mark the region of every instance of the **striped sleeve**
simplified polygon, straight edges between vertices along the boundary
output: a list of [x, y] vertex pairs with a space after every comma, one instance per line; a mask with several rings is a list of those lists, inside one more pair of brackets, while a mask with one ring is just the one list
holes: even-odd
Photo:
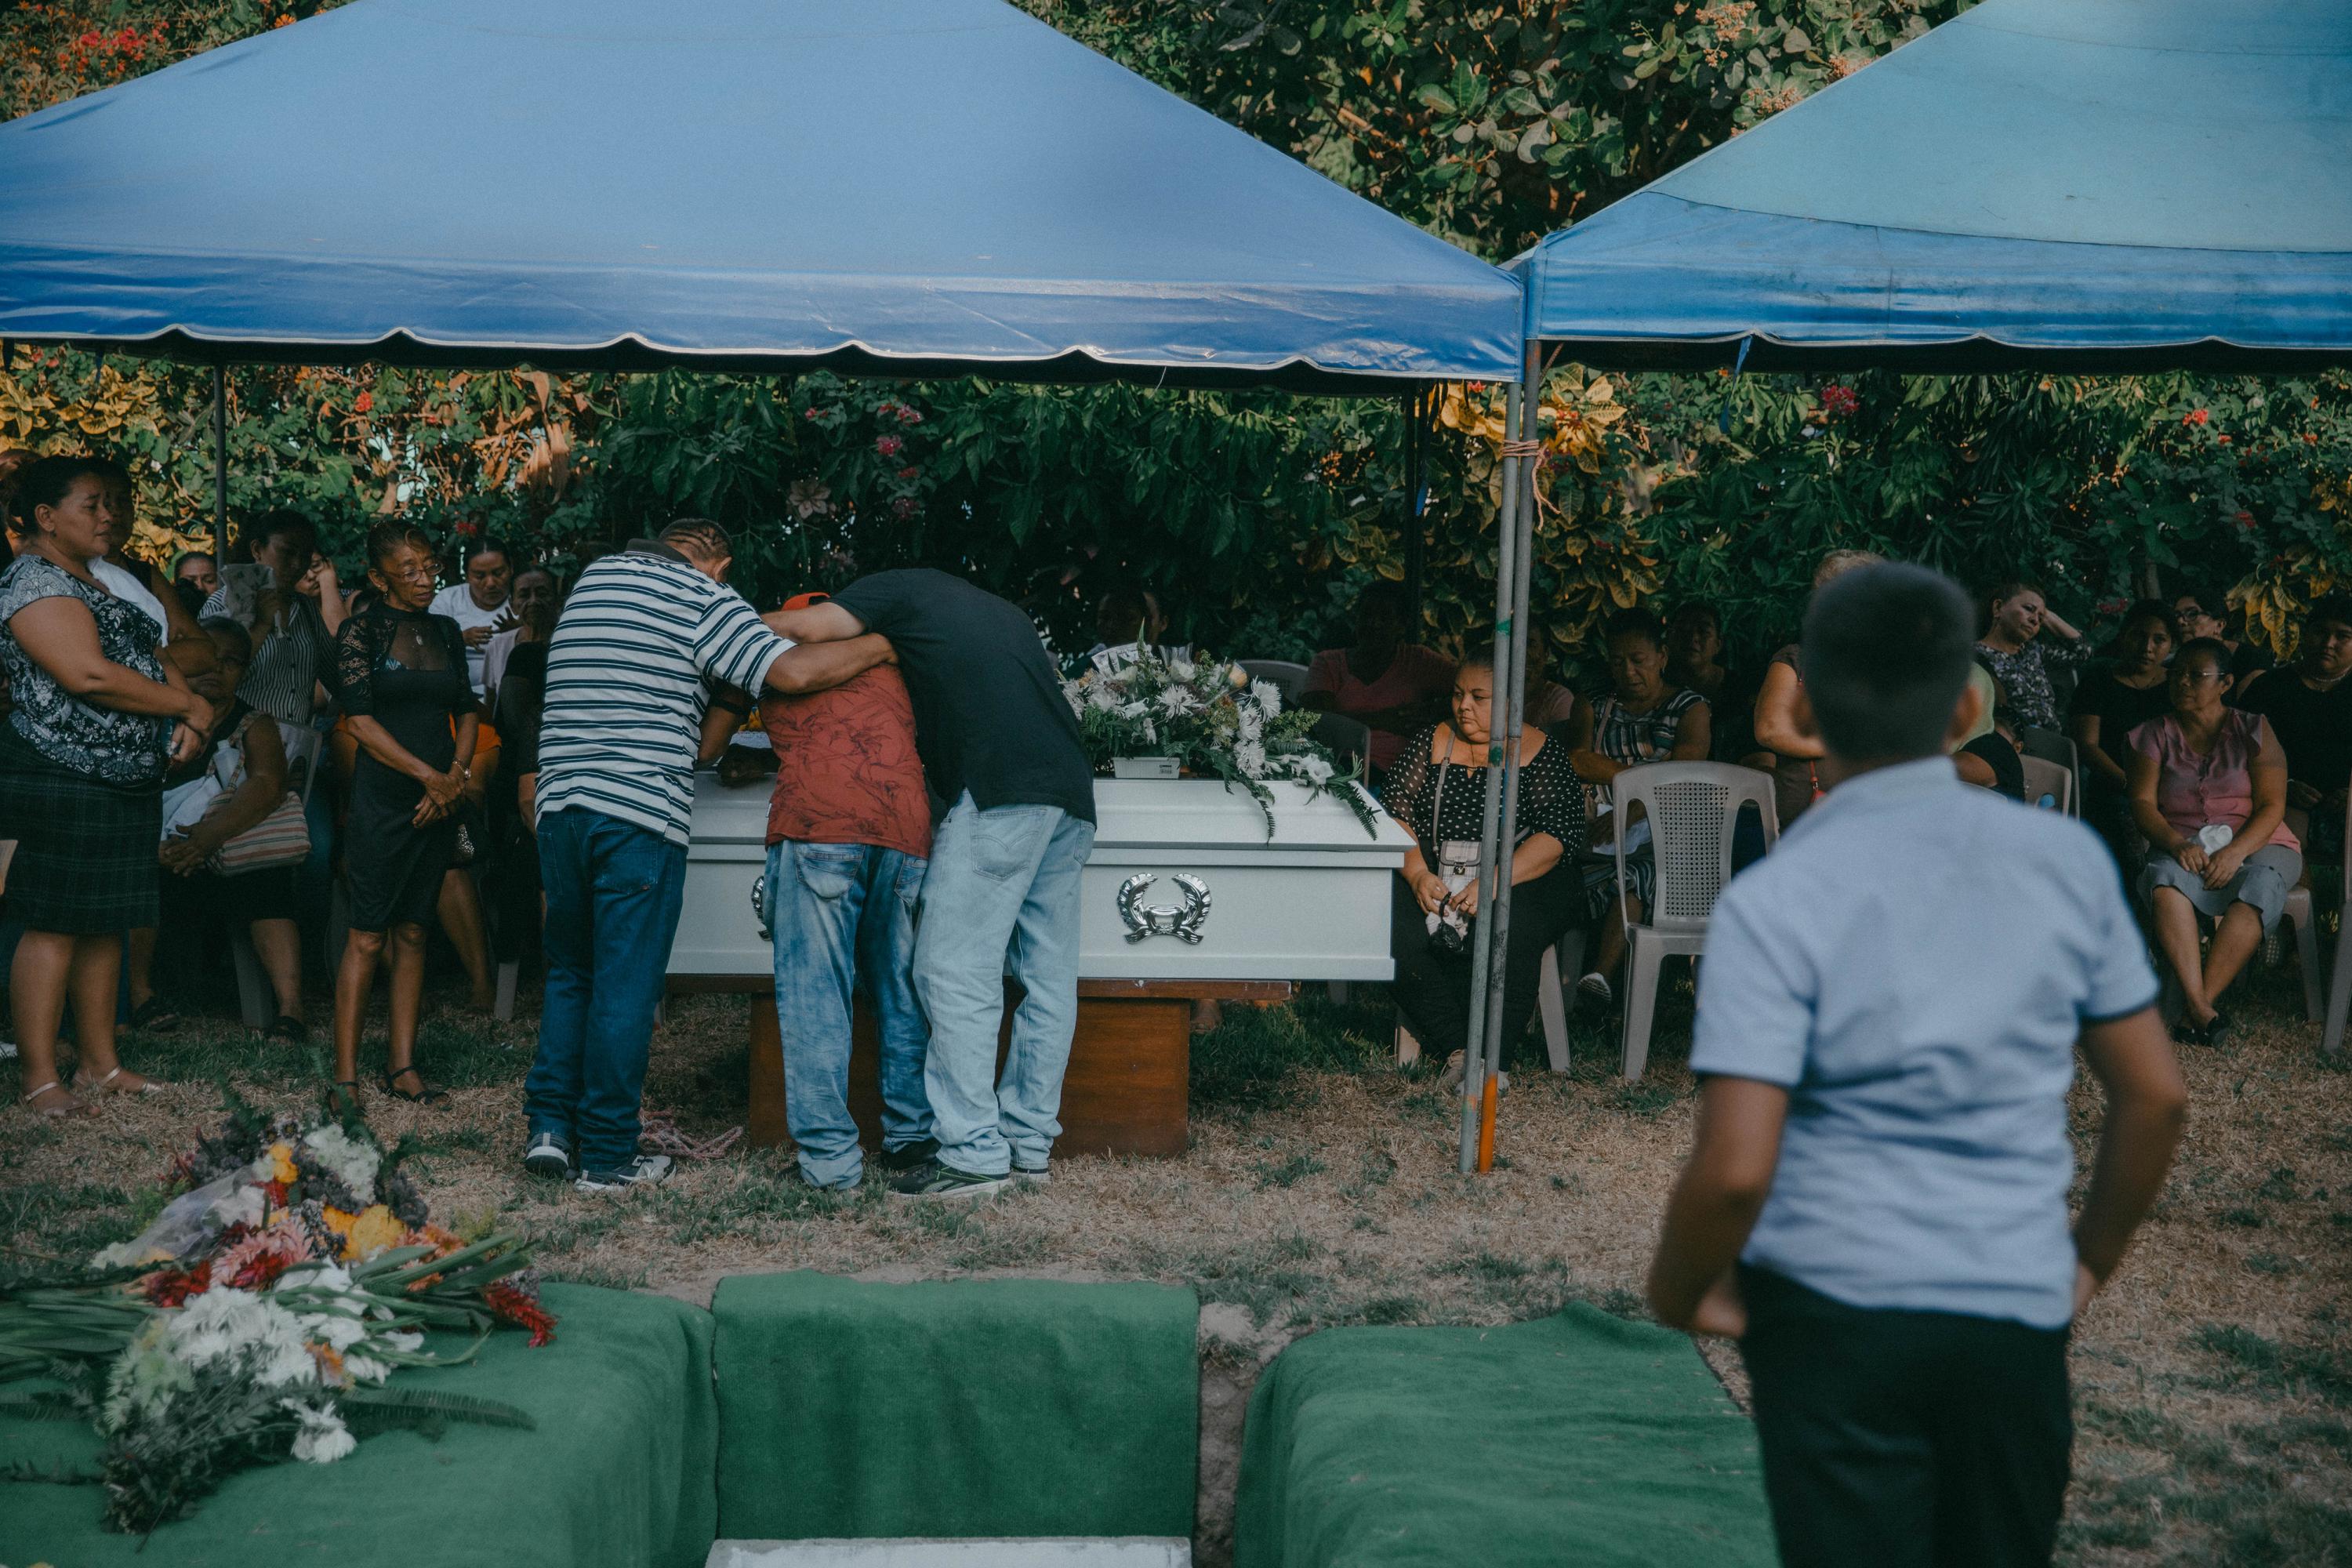
[[713, 682], [732, 686], [756, 695], [762, 689], [764, 674], [777, 658], [794, 645], [770, 630], [742, 596], [731, 590], [720, 589], [711, 594], [699, 616], [694, 637], [694, 663], [700, 673]]

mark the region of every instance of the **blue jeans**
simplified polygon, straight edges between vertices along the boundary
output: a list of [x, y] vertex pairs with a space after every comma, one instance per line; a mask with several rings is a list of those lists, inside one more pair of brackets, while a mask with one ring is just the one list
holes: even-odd
[[[924, 1077], [943, 1163], [970, 1173], [1003, 1174], [1011, 1164], [1043, 1168], [1059, 1131], [1058, 1105], [1076, 1022], [1080, 933], [1080, 876], [1094, 839], [1095, 826], [1050, 805], [1014, 805], [980, 811], [968, 793], [959, 799], [935, 833], [914, 956], [914, 985], [932, 1031]], [[1024, 986], [1000, 1085], [995, 1065], [1007, 973]]]
[[551, 1132], [570, 1144], [583, 1171], [604, 1173], [625, 1168], [638, 1152], [639, 1109], [653, 1023], [683, 901], [686, 849], [660, 834], [597, 812], [573, 806], [542, 818], [537, 837], [547, 909], [543, 942], [546, 975], [538, 1047], [524, 1091], [530, 1133]]
[[803, 1175], [820, 1188], [854, 1188], [863, 1175], [863, 1154], [847, 1101], [855, 985], [862, 980], [874, 1009], [879, 1041], [879, 1073], [885, 1146], [896, 1149], [931, 1137], [931, 1116], [922, 1080], [928, 1032], [911, 984], [916, 913], [928, 863], [897, 850], [857, 844], [820, 844], [786, 839], [771, 846], [766, 868], [766, 915], [773, 934], [775, 996], [781, 1035], [788, 1126]]

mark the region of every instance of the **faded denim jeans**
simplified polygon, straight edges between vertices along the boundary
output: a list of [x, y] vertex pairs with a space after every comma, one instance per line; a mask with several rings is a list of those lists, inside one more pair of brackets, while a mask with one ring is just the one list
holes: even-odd
[[819, 1188], [854, 1188], [863, 1177], [863, 1153], [847, 1100], [855, 987], [863, 986], [872, 1005], [879, 1040], [879, 1073], [885, 1145], [892, 1150], [931, 1137], [931, 1114], [922, 1081], [928, 1034], [910, 979], [917, 906], [925, 880], [927, 861], [898, 850], [856, 844], [818, 844], [786, 839], [770, 847], [765, 876], [766, 912], [773, 941], [775, 995], [782, 1044], [788, 1127], [805, 1178]]
[[[943, 1163], [971, 1173], [1003, 1175], [1012, 1164], [1042, 1169], [1061, 1130], [1056, 1116], [1076, 1022], [1080, 934], [1080, 877], [1094, 839], [1095, 826], [1052, 805], [1013, 805], [981, 811], [966, 792], [936, 830], [914, 956], [914, 984], [930, 1027], [930, 1048], [924, 1076]], [[1024, 986], [1001, 1079], [996, 1067], [1007, 973]]]
[[583, 1172], [607, 1173], [625, 1168], [637, 1153], [640, 1103], [656, 1009], [666, 989], [667, 968], [683, 902], [687, 847], [644, 827], [588, 809], [572, 806], [541, 819], [537, 837], [547, 905], [543, 945], [547, 970], [537, 1051], [525, 1085], [525, 1110], [530, 1133], [553, 1132], [572, 1147]]

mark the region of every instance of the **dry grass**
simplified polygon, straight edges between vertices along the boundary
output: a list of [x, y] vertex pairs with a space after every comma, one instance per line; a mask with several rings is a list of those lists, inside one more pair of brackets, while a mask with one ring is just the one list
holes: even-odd
[[[554, 1275], [703, 1300], [724, 1274], [798, 1268], [899, 1278], [998, 1271], [1189, 1282], [1203, 1296], [1206, 1362], [1237, 1379], [1210, 1399], [1229, 1428], [1257, 1361], [1298, 1331], [1350, 1322], [1499, 1322], [1538, 1315], [1575, 1299], [1633, 1314], [1662, 1201], [1691, 1130], [1686, 990], [1669, 1003], [1646, 1080], [1625, 1086], [1607, 1072], [1606, 1042], [1580, 1035], [1577, 1073], [1520, 1075], [1501, 1119], [1502, 1169], [1484, 1179], [1455, 1174], [1452, 1110], [1426, 1079], [1382, 1065], [1385, 1010], [1377, 999], [1344, 1011], [1312, 994], [1292, 1008], [1242, 1010], [1196, 1053], [1194, 1147], [1183, 1162], [1062, 1162], [1053, 1184], [963, 1209], [890, 1204], [875, 1189], [837, 1200], [787, 1185], [783, 1156], [754, 1151], [686, 1170], [667, 1187], [620, 1200], [586, 1198], [519, 1174], [520, 1090], [530, 1026], [432, 1026], [425, 1059], [457, 1088], [450, 1106], [429, 1111], [372, 1095], [370, 1110], [385, 1136], [414, 1130], [432, 1143], [424, 1169], [437, 1214], [527, 1227]], [[2124, 1275], [2080, 1327], [2074, 1357], [2080, 1436], [2063, 1559], [2079, 1563], [2352, 1563], [2352, 1075], [2320, 1063], [2290, 974], [2254, 976], [2244, 1009], [2252, 1024], [2226, 1051], [2185, 1053], [2197, 1110], [2179, 1171]], [[33, 1257], [72, 1257], [130, 1230], [151, 1205], [154, 1173], [215, 1114], [205, 1075], [226, 1073], [264, 1102], [306, 1094], [303, 1055], [217, 1032], [136, 1045], [128, 1059], [182, 1079], [172, 1094], [64, 1127], [0, 1111], [0, 1245]], [[703, 997], [680, 1003], [659, 1039], [647, 1096], [692, 1132], [715, 1131], [742, 1118], [745, 1002]], [[2096, 1091], [2077, 1091], [2077, 1134], [2096, 1130]], [[1230, 1487], [1229, 1429], [1205, 1458]], [[1222, 1555], [1214, 1518], [1204, 1521], [1205, 1557]], [[1710, 1357], [1738, 1390], [1736, 1354]]]

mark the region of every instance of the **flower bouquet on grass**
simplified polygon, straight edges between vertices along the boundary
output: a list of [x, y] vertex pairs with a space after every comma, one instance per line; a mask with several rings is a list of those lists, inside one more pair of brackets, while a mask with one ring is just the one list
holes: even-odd
[[[409, 1142], [386, 1153], [355, 1111], [266, 1119], [231, 1093], [226, 1125], [174, 1161], [163, 1182], [175, 1194], [139, 1238], [101, 1250], [77, 1279], [0, 1284], [0, 1382], [50, 1376], [64, 1387], [0, 1398], [0, 1415], [91, 1421], [106, 1442], [97, 1477], [24, 1477], [97, 1480], [105, 1487], [107, 1527], [142, 1534], [186, 1513], [229, 1472], [282, 1459], [325, 1464], [343, 1457], [369, 1432], [404, 1426], [435, 1435], [451, 1420], [530, 1428], [529, 1414], [508, 1405], [458, 1394], [384, 1387], [395, 1369], [463, 1363], [499, 1324], [528, 1329], [533, 1347], [551, 1340], [555, 1321], [540, 1304], [527, 1244], [505, 1233], [467, 1240], [429, 1223], [421, 1195], [401, 1166]], [[425, 1331], [473, 1332], [473, 1343], [438, 1355], [425, 1349]]]
[[1216, 777], [1249, 792], [1265, 816], [1268, 840], [1274, 836], [1272, 781], [1307, 785], [1311, 795], [1332, 793], [1351, 809], [1370, 836], [1378, 836], [1372, 801], [1355, 776], [1342, 775], [1331, 752], [1309, 734], [1322, 715], [1307, 710], [1282, 710], [1278, 689], [1269, 681], [1253, 679], [1238, 667], [1212, 660], [1166, 659], [1146, 646], [1134, 659], [1107, 672], [1096, 668], [1064, 682], [1064, 694], [1077, 718], [1083, 746], [1097, 774], [1108, 774], [1117, 757], [1169, 756], [1196, 774]]

